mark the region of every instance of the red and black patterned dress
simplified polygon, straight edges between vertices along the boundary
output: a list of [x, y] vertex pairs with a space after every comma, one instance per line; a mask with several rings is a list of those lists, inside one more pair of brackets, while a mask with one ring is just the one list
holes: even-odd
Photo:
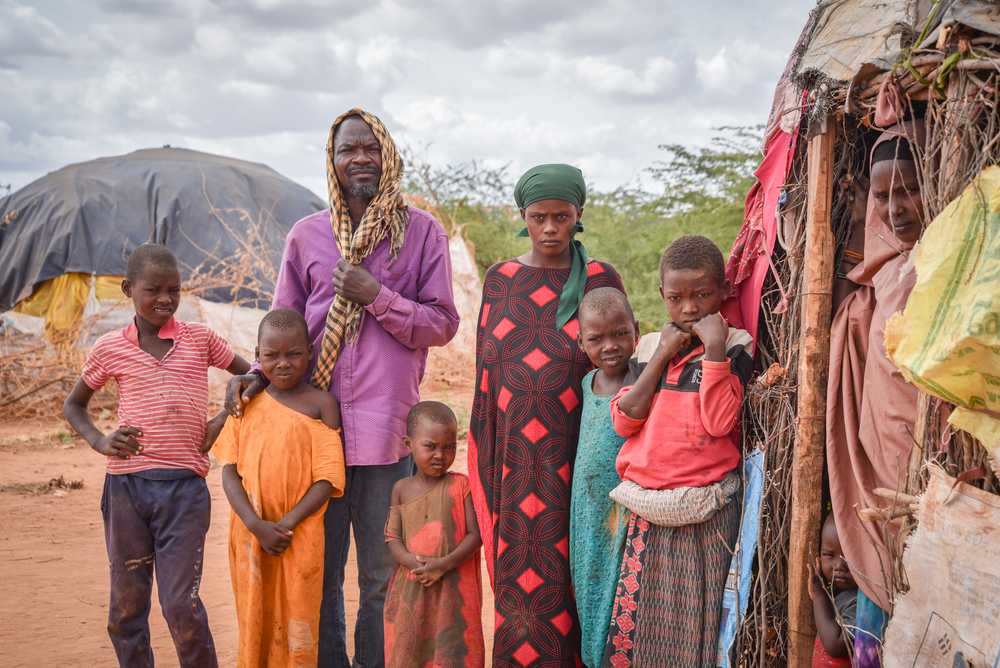
[[[514, 260], [493, 265], [486, 274], [477, 338], [477, 383], [469, 435], [469, 470], [474, 502], [482, 534], [484, 554], [495, 594], [496, 624], [492, 664], [498, 668], [579, 666], [579, 631], [571, 588], [568, 550], [570, 487], [581, 413], [581, 381], [592, 365], [577, 343], [578, 322], [575, 317], [558, 331], [555, 324], [559, 296], [571, 270], [531, 267]], [[591, 259], [585, 291], [610, 286], [625, 291], [619, 276], [611, 265]]]

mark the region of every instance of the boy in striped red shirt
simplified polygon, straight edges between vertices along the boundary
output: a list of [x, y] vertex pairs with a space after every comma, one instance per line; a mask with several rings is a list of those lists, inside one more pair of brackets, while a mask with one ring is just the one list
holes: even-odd
[[[228, 343], [207, 325], [176, 321], [173, 316], [180, 302], [181, 272], [176, 257], [163, 246], [148, 244], [132, 251], [121, 290], [133, 301], [136, 317], [127, 328], [101, 336], [90, 351], [80, 378], [64, 403], [64, 415], [76, 431], [98, 452], [107, 457], [107, 472], [101, 505], [111, 574], [111, 595], [108, 630], [121, 666], [153, 666], [148, 620], [154, 564], [160, 603], [182, 667], [217, 667], [214, 643], [199, 592], [205, 538], [210, 522], [210, 496], [204, 479], [210, 467], [207, 453], [225, 422], [225, 410], [207, 422], [209, 365], [237, 374], [246, 374], [250, 363], [234, 353]], [[104, 435], [94, 424], [86, 408], [94, 393], [114, 377], [119, 387], [119, 429]]]

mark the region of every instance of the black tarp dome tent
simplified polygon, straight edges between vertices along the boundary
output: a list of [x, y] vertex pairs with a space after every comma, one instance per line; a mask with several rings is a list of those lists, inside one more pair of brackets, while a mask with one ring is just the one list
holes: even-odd
[[[288, 230], [298, 220], [327, 206], [307, 189], [261, 164], [183, 149], [163, 147], [71, 165], [51, 173], [0, 200], [0, 311], [11, 309], [61, 277], [69, 275], [121, 278], [125, 272], [127, 255], [140, 244], [154, 242], [167, 246], [180, 260], [186, 282], [195, 268], [203, 278], [245, 258], [250, 240], [275, 268]], [[261, 300], [256, 305], [267, 307], [270, 295], [253, 287], [235, 291], [230, 286], [200, 291], [201, 298], [221, 302]], [[258, 285], [267, 278], [259, 276], [245, 285]]]

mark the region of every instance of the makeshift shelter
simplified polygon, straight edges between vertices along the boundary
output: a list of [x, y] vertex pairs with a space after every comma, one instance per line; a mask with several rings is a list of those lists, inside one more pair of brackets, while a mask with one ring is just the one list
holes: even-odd
[[0, 312], [9, 309], [46, 318], [50, 334], [66, 329], [82, 316], [91, 291], [99, 299], [118, 299], [128, 255], [137, 245], [153, 242], [167, 246], [180, 260], [186, 289], [211, 302], [267, 306], [285, 236], [295, 221], [325, 207], [325, 203], [307, 189], [261, 164], [183, 149], [163, 147], [71, 165], [50, 173], [0, 201]]
[[[757, 521], [744, 522], [742, 556], [754, 560], [752, 581], [739, 583], [746, 590], [731, 646], [724, 637], [719, 656], [735, 665], [809, 666], [816, 634], [805, 566], [817, 555], [824, 496], [825, 429], [833, 282], [852, 225], [851, 179], [864, 170], [877, 128], [876, 107], [884, 80], [894, 79], [903, 100], [897, 106], [883, 94], [877, 121], [884, 124], [886, 111], [904, 121], [919, 107], [926, 124], [927, 142], [916, 155], [925, 219], [946, 230], [969, 230], [965, 238], [914, 251], [917, 263], [942, 249], [965, 260], [945, 290], [923, 289], [915, 299], [939, 299], [953, 314], [946, 327], [931, 318], [910, 317], [908, 334], [917, 340], [890, 350], [894, 360], [921, 390], [909, 461], [904, 462], [906, 489], [868, 491], [892, 497], [893, 510], [856, 508], [875, 534], [894, 521], [902, 525], [890, 547], [892, 568], [883, 582], [891, 603], [900, 601], [909, 588], [902, 556], [905, 540], [917, 524], [914, 500], [926, 490], [932, 467], [951, 480], [965, 480], [990, 496], [999, 493], [1000, 445], [993, 439], [977, 440], [973, 435], [999, 434], [1000, 341], [989, 304], [1000, 303], [1000, 274], [982, 269], [995, 267], [1000, 219], [974, 181], [1000, 158], [1000, 117], [997, 107], [1000, 84], [1000, 6], [980, 0], [826, 0], [813, 10], [777, 87], [765, 134], [759, 182], [747, 197], [746, 220], [734, 246], [727, 271], [735, 286], [733, 299], [723, 307], [727, 316], [756, 335], [759, 367], [764, 371], [748, 388], [744, 424], [747, 448], [763, 450], [762, 480]], [[917, 349], [959, 359], [966, 351], [985, 351], [977, 368], [942, 370], [915, 362]], [[987, 308], [964, 310], [945, 301], [972, 294], [957, 287], [974, 279]], [[945, 393], [942, 372], [952, 381], [963, 372], [988, 389]], [[969, 187], [975, 202], [962, 205], [969, 216], [940, 221], [947, 206]], [[966, 407], [965, 419], [944, 423], [954, 403]], [[982, 649], [992, 663], [1000, 647]], [[952, 665], [953, 654], [942, 651], [938, 660]], [[890, 637], [906, 635], [890, 622]]]
[[[0, 201], [0, 417], [29, 417], [57, 414], [65, 392], [78, 375], [84, 352], [100, 334], [122, 327], [131, 316], [131, 304], [123, 299], [120, 287], [129, 253], [138, 245], [152, 242], [167, 246], [181, 261], [185, 293], [177, 316], [184, 320], [205, 322], [224, 335], [241, 355], [252, 358], [259, 320], [270, 305], [286, 234], [296, 221], [328, 206], [310, 191], [261, 164], [187, 150], [164, 147], [67, 166], [36, 181]], [[468, 245], [452, 230], [451, 250], [455, 299], [462, 322], [455, 340], [446, 348], [433, 350], [427, 366], [427, 380], [433, 385], [451, 384], [466, 374], [460, 365], [474, 364], [476, 311], [481, 299], [481, 283]], [[212, 370], [212, 385], [218, 390], [227, 377]], [[116, 399], [108, 395], [100, 406], [113, 410]]]

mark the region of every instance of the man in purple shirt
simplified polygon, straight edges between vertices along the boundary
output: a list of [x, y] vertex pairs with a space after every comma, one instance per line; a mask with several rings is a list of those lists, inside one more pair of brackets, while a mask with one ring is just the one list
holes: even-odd
[[[325, 515], [326, 550], [319, 644], [319, 666], [334, 668], [377, 668], [384, 667], [383, 604], [393, 563], [383, 535], [394, 482], [411, 474], [412, 459], [402, 444], [408, 410], [417, 403], [428, 347], [446, 345], [456, 333], [460, 319], [453, 301], [449, 240], [438, 220], [422, 210], [398, 206], [407, 221], [398, 246], [397, 229], [370, 248], [357, 266], [344, 259], [337, 233], [338, 215], [349, 215], [351, 228], [341, 227], [351, 238], [353, 253], [368, 221], [381, 214], [365, 214], [374, 200], [377, 207], [397, 197], [402, 168], [394, 143], [377, 118], [355, 109], [334, 122], [328, 150], [331, 208], [298, 221], [287, 236], [271, 309], [290, 308], [304, 314], [314, 346], [311, 374], [323, 349], [327, 318], [336, 295], [363, 307], [355, 340], [350, 332], [344, 335], [329, 380], [329, 389], [340, 402], [347, 473], [344, 496], [331, 499]], [[347, 656], [343, 589], [352, 523], [356, 542], [360, 596], [353, 662]], [[264, 380], [256, 363], [248, 375], [235, 377], [227, 387], [226, 408], [237, 417], [248, 400], [264, 388]]]

